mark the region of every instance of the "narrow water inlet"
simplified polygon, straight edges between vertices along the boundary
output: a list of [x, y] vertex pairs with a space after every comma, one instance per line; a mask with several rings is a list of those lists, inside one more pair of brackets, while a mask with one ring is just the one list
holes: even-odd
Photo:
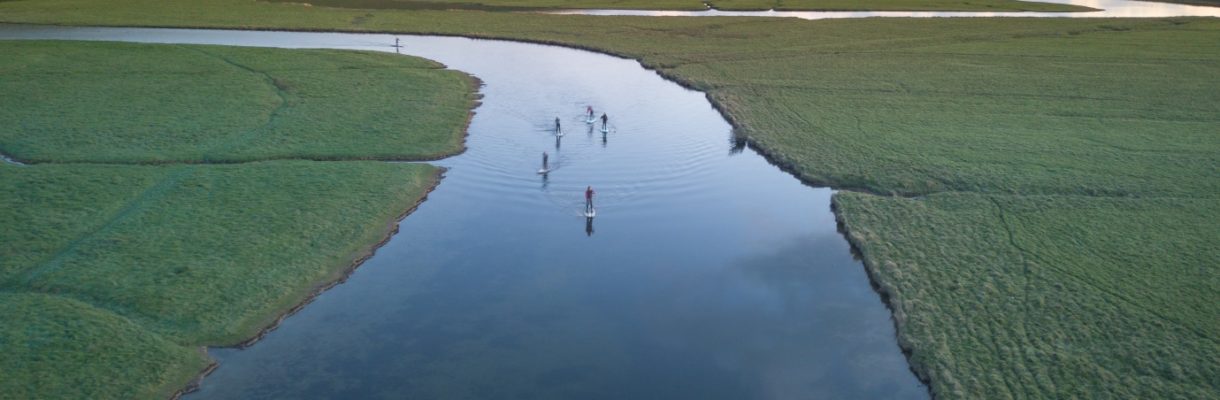
[[5, 154], [1, 153], [0, 154], [0, 162], [6, 163], [12, 165], [23, 166], [27, 164], [25, 164], [14, 159]]
[[[927, 392], [910, 371], [896, 342], [890, 317], [837, 228], [829, 203], [831, 189], [811, 188], [734, 143], [729, 125], [701, 93], [683, 88], [632, 61], [581, 50], [523, 43], [445, 37], [205, 30], [0, 26], [0, 39], [72, 39], [396, 51], [432, 59], [481, 78], [483, 99], [470, 126], [466, 153], [434, 163], [448, 168], [445, 179], [393, 238], [343, 284], [329, 290], [249, 349], [211, 349], [221, 365], [190, 398], [775, 398], [927, 398]], [[586, 105], [608, 115], [610, 128], [606, 134], [583, 121]], [[582, 217], [583, 191], [590, 185], [596, 191], [597, 219]], [[537, 175], [543, 151], [549, 152], [551, 173]], [[564, 136], [554, 135], [554, 118], [559, 118]]]

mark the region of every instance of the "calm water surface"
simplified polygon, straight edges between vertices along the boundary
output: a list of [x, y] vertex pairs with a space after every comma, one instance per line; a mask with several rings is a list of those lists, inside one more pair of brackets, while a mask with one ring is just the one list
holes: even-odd
[[703, 11], [660, 11], [638, 10], [566, 10], [550, 12], [556, 14], [603, 15], [660, 16], [684, 16], [688, 17], [725, 16], [785, 17], [812, 20], [827, 19], [887, 17], [908, 18], [980, 17], [1028, 17], [1051, 18], [1107, 18], [1136, 17], [1140, 18], [1196, 16], [1220, 17], [1220, 7], [1197, 6], [1157, 2], [1122, 0], [1037, 0], [1040, 2], [1077, 5], [1100, 10], [1091, 12], [1032, 12], [1010, 11], [983, 12], [918, 11], [725, 11], [710, 9]]
[[[484, 99], [471, 125], [467, 153], [435, 163], [449, 168], [445, 179], [420, 208], [402, 223], [401, 230], [345, 283], [331, 289], [249, 349], [212, 349], [221, 365], [189, 399], [348, 398], [690, 399], [927, 398], [927, 391], [913, 376], [895, 341], [891, 318], [837, 229], [829, 204], [831, 189], [806, 187], [750, 150], [734, 146], [729, 126], [700, 93], [683, 89], [631, 61], [574, 49], [499, 41], [401, 36], [407, 53], [436, 60], [482, 78]], [[0, 26], [0, 38], [51, 38], [393, 51], [394, 35]], [[586, 104], [610, 115], [612, 131], [604, 135], [582, 122]], [[597, 190], [598, 217], [591, 222], [581, 215], [586, 184]], [[554, 171], [547, 176], [536, 175], [542, 151], [550, 152]], [[567, 134], [558, 140], [551, 128], [558, 115]]]

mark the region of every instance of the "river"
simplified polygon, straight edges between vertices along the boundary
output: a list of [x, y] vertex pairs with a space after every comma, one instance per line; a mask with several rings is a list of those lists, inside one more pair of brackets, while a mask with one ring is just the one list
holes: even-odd
[[[639, 398], [745, 399], [750, 398], [927, 398], [927, 390], [914, 376], [897, 344], [890, 315], [836, 225], [830, 206], [831, 189], [808, 187], [731, 138], [731, 127], [700, 92], [685, 89], [630, 60], [556, 46], [445, 37], [201, 30], [0, 26], [0, 39], [75, 39], [394, 51], [395, 38], [403, 39], [403, 53], [429, 58], [482, 78], [484, 99], [469, 127], [468, 152], [434, 163], [449, 168], [441, 184], [401, 226], [401, 230], [344, 283], [329, 290], [251, 347], [210, 349], [220, 365], [189, 398], [445, 398], [616, 399]], [[611, 130], [604, 135], [582, 120], [586, 104], [608, 114]], [[591, 221], [582, 216], [584, 189], [593, 186], [599, 215]], [[547, 175], [536, 174], [543, 151], [549, 152], [553, 171]], [[558, 139], [551, 128], [559, 116], [566, 135]]]

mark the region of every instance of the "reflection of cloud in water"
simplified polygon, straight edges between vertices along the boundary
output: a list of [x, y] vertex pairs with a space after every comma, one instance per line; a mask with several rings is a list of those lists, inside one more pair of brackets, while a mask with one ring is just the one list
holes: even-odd
[[[842, 238], [834, 234], [788, 241], [773, 252], [738, 260], [702, 275], [700, 279], [659, 283], [667, 286], [649, 292], [666, 294], [640, 304], [639, 345], [652, 348], [638, 353], [656, 355], [653, 368], [699, 368], [713, 365], [757, 393], [767, 393], [767, 398], [840, 398], [847, 397], [882, 398], [924, 397], [923, 387], [901, 387], [897, 382], [909, 382], [909, 372], [894, 347], [893, 328], [886, 309], [872, 290], [857, 283], [864, 278], [863, 267], [853, 260]], [[865, 318], [859, 315], [871, 313], [877, 315]], [[824, 360], [813, 364], [808, 360]]]
[[[426, 398], [689, 398], [712, 399], [769, 398], [925, 398], [925, 389], [914, 384], [893, 340], [890, 318], [874, 292], [859, 282], [867, 278], [841, 237], [831, 230], [779, 240], [748, 232], [750, 256], [727, 260], [676, 261], [653, 253], [659, 250], [644, 244], [628, 255], [598, 246], [571, 260], [565, 268], [549, 268], [542, 263], [553, 255], [518, 246], [472, 245], [464, 248], [431, 243], [426, 251], [413, 252], [412, 267], [398, 269], [401, 278], [377, 280], [356, 276], [354, 284], [369, 292], [387, 294], [353, 307], [343, 302], [314, 304], [309, 313], [287, 320], [279, 338], [247, 350], [268, 355], [257, 362], [227, 366], [236, 381], [214, 390], [240, 391], [243, 398], [305, 397], [364, 398], [416, 396]], [[517, 263], [491, 263], [464, 255], [472, 251]], [[318, 331], [298, 329], [298, 325], [328, 327]], [[282, 385], [259, 385], [259, 381], [288, 382]]]

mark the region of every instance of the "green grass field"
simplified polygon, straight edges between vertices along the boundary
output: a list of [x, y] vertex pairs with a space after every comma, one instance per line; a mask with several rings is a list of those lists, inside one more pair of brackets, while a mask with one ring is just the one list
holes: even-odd
[[[277, 52], [241, 47], [112, 44], [91, 47], [69, 42], [13, 41], [0, 44], [0, 52], [11, 55], [0, 60], [0, 90], [10, 95], [0, 97], [0, 136], [0, 152], [26, 162], [96, 162], [119, 163], [218, 162], [282, 159], [349, 160], [356, 159], [431, 160], [462, 150], [465, 120], [473, 100], [452, 94], [470, 92], [471, 83], [465, 75], [424, 59], [324, 50]], [[359, 132], [339, 136], [336, 132]]]
[[879, 194], [841, 193], [836, 199], [840, 214], [878, 284], [888, 291], [899, 320], [900, 341], [911, 351], [911, 362], [940, 398], [1220, 397], [1215, 377], [1220, 349], [1212, 335], [1217, 314], [1216, 233], [1217, 166], [1220, 150], [1220, 21], [1213, 19], [883, 19], [819, 21], [753, 18], [652, 18], [553, 16], [474, 12], [355, 10], [227, 0], [205, 2], [125, 0], [101, 6], [82, 0], [29, 0], [0, 3], [0, 19], [17, 22], [111, 25], [163, 25], [440, 33], [537, 41], [589, 48], [634, 58], [665, 75], [708, 93], [745, 135], [778, 162], [808, 181]]
[[0, 291], [0, 316], [5, 324], [0, 330], [0, 348], [5, 349], [5, 357], [0, 357], [0, 372], [4, 373], [0, 388], [6, 398], [19, 399], [57, 398], [62, 399], [163, 399], [169, 397], [207, 365], [206, 356], [196, 348], [175, 343], [148, 331], [136, 323], [90, 304], [60, 296], [37, 293], [16, 293]]
[[835, 199], [842, 218], [891, 303], [904, 332], [902, 338], [921, 374], [931, 379], [937, 398], [1214, 398], [1220, 393], [1217, 332], [1216, 297], [1220, 281], [1215, 269], [1220, 250], [1215, 244], [1220, 228], [1214, 223], [1220, 204], [1215, 198], [1138, 198], [1075, 196], [1028, 196], [945, 193], [910, 199], [841, 192]]
[[[363, 9], [426, 10], [453, 10], [526, 12], [553, 9], [652, 9], [675, 10], [701, 10], [706, 8], [699, 0], [315, 0], [308, 2], [311, 6]], [[272, 0], [276, 2], [292, 3], [292, 0]]]
[[[438, 181], [440, 170], [425, 164], [360, 161], [275, 160], [232, 164], [186, 164], [179, 161], [279, 158], [367, 159], [385, 156], [429, 158], [460, 151], [474, 83], [463, 73], [438, 69], [433, 62], [396, 55], [349, 52], [71, 42], [0, 42], [6, 57], [0, 64], [0, 84], [7, 94], [20, 93], [21, 102], [5, 95], [0, 147], [22, 159], [40, 161], [23, 167], [0, 162], [0, 315], [0, 349], [0, 393], [17, 398], [165, 398], [180, 390], [210, 362], [199, 346], [236, 344], [251, 338], [320, 287], [336, 280], [392, 231], [399, 216], [413, 208]], [[390, 77], [413, 84], [396, 90], [347, 88]], [[292, 87], [285, 108], [264, 78]], [[268, 113], [281, 115], [283, 128], [263, 129]], [[248, 67], [234, 68], [220, 56]]]
[[[4, 222], [5, 252], [3, 288], [60, 294], [106, 308], [166, 337], [193, 344], [234, 344], [250, 337], [281, 311], [293, 306], [320, 282], [331, 280], [363, 250], [380, 241], [398, 215], [412, 206], [434, 182], [436, 169], [427, 165], [360, 162], [279, 161], [236, 165], [115, 166], [111, 165], [43, 165], [3, 168], [4, 202], [9, 205]], [[92, 212], [62, 213], [89, 208]]]
[[840, 11], [950, 11], [1025, 11], [1058, 12], [1089, 11], [1089, 8], [1069, 5], [1010, 0], [988, 1], [956, 0], [894, 0], [872, 1], [844, 0], [715, 0], [707, 2], [716, 8], [724, 10], [767, 10], [771, 9], [789, 11], [819, 10]]
[[308, 3], [312, 6], [367, 9], [425, 10], [526, 11], [538, 11], [552, 9], [635, 9], [658, 10], [703, 10], [708, 5], [724, 10], [855, 10], [924, 11], [1035, 11], [1062, 12], [1089, 11], [1087, 7], [1013, 0], [762, 0], [718, 0], [712, 1], [690, 0], [463, 0], [314, 0], [305, 2], [293, 0], [272, 0], [283, 3]]

